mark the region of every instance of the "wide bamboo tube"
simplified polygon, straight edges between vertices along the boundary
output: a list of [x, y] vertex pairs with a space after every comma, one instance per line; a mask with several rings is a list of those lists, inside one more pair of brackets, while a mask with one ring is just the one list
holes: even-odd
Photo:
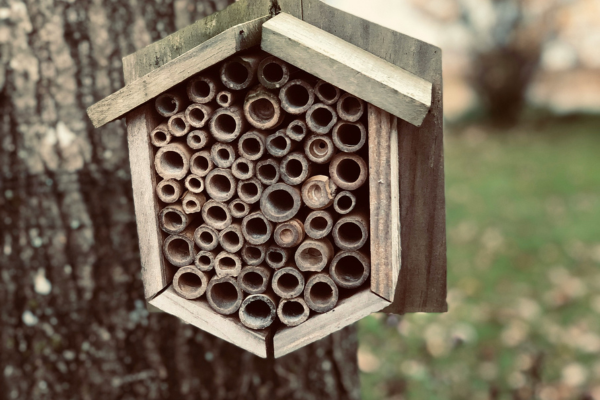
[[264, 154], [266, 149], [266, 144], [265, 146], [267, 135], [263, 131], [254, 130], [243, 134], [240, 138], [238, 142], [238, 152], [240, 156], [248, 160], [255, 161], [259, 160]]
[[242, 233], [248, 244], [259, 245], [266, 243], [271, 237], [273, 230], [272, 223], [268, 220], [264, 214], [259, 211], [256, 211], [243, 218], [242, 223]]
[[190, 158], [192, 155], [192, 150], [182, 143], [171, 143], [163, 147], [160, 147], [157, 152], [155, 157], [154, 164], [156, 171], [163, 179], [175, 179], [179, 180], [184, 178], [188, 172], [190, 167]]
[[309, 177], [311, 173], [311, 165], [303, 153], [299, 152], [292, 152], [283, 158], [280, 164], [280, 172], [281, 178], [286, 184], [294, 186], [299, 185]]
[[166, 117], [170, 117], [184, 110], [188, 102], [188, 101], [183, 93], [177, 90], [173, 90], [162, 94], [157, 97], [155, 101], [155, 109], [161, 116]]
[[256, 74], [259, 63], [263, 57], [261, 55], [253, 54], [248, 55], [238, 55], [230, 58], [221, 65], [220, 72], [220, 78], [225, 87], [232, 90], [241, 90], [249, 87], [256, 82]]
[[209, 280], [209, 276], [204, 272], [199, 270], [193, 266], [183, 266], [175, 274], [173, 278], [173, 287], [178, 294], [183, 298], [191, 300], [199, 298], [205, 293]]
[[240, 322], [247, 327], [253, 329], [264, 329], [270, 326], [276, 318], [277, 300], [272, 293], [267, 292], [260, 294], [254, 294], [250, 295], [244, 299], [239, 310], [239, 314]]
[[312, 134], [304, 141], [304, 150], [307, 158], [311, 161], [317, 164], [325, 164], [331, 161], [331, 160], [335, 154], [335, 147], [332, 140], [329, 136], [324, 135]]
[[339, 299], [339, 291], [336, 285], [329, 275], [325, 273], [315, 273], [307, 280], [304, 291], [304, 299], [310, 309], [316, 312], [324, 313], [331, 310], [336, 306]]
[[236, 157], [236, 151], [234, 147], [230, 144], [217, 142], [212, 145], [210, 150], [211, 158], [215, 166], [219, 168], [230, 168], [235, 161]]
[[166, 238], [163, 244], [163, 252], [168, 262], [177, 267], [181, 267], [193, 264], [196, 253], [193, 238], [194, 228], [190, 226], [180, 233], [171, 235]]
[[347, 214], [352, 211], [353, 211], [356, 205], [356, 196], [352, 192], [346, 191], [342, 191], [336, 195], [333, 205], [334, 209], [338, 214], [343, 215]]
[[228, 276], [218, 277], [220, 276], [214, 276], [209, 282], [207, 287], [206, 294], [207, 300], [210, 306], [218, 313], [224, 315], [230, 315], [238, 311], [243, 300], [243, 294], [234, 277]]
[[159, 182], [156, 189], [156, 193], [160, 200], [166, 203], [173, 203], [177, 201], [181, 196], [183, 192], [182, 185], [177, 180], [173, 179], [166, 179]]
[[217, 141], [229, 143], [233, 141], [239, 137], [246, 129], [247, 124], [243, 114], [243, 109], [238, 105], [234, 105], [226, 108], [220, 108], [214, 111], [208, 124], [210, 132]]
[[330, 276], [339, 287], [347, 289], [352, 289], [360, 287], [368, 279], [370, 272], [370, 259], [363, 252], [357, 251], [339, 251], [334, 257], [331, 262], [329, 269]]
[[337, 103], [337, 112], [340, 118], [346, 121], [352, 122], [356, 122], [361, 118], [364, 113], [365, 109], [365, 105], [364, 101], [359, 98], [348, 93], [342, 95]]
[[167, 145], [172, 139], [173, 135], [169, 131], [168, 124], [167, 122], [163, 122], [151, 131], [150, 135], [150, 139], [152, 144], [157, 147], [162, 147]]
[[284, 183], [277, 183], [267, 187], [263, 192], [260, 202], [260, 208], [265, 217], [271, 221], [276, 222], [284, 222], [294, 217], [298, 212], [302, 204], [301, 193], [298, 189]]
[[242, 263], [240, 257], [236, 254], [225, 251], [221, 251], [215, 258], [214, 267], [215, 272], [217, 276], [228, 276], [237, 277], [241, 271]]
[[278, 224], [275, 229], [273, 235], [274, 240], [278, 246], [286, 248], [298, 246], [304, 239], [305, 236], [304, 227], [301, 221], [295, 218], [288, 221], [284, 222]]
[[235, 195], [237, 186], [237, 181], [229, 169], [217, 168], [208, 173], [205, 179], [205, 189], [206, 191], [212, 199], [223, 202], [228, 201]]
[[310, 178], [303, 183], [301, 191], [303, 200], [306, 206], [314, 210], [320, 210], [328, 207], [333, 204], [337, 188], [334, 183], [330, 180], [328, 176], [322, 175], [317, 175]]
[[215, 107], [211, 105], [207, 104], [202, 104], [194, 103], [187, 107], [185, 114], [185, 118], [189, 124], [191, 126], [195, 128], [203, 128], [208, 122], [211, 116], [215, 109]]
[[167, 206], [161, 210], [159, 212], [158, 216], [160, 229], [169, 234], [176, 234], [181, 232], [188, 227], [195, 217], [187, 215], [181, 203], [176, 203]]
[[347, 190], [354, 190], [359, 188], [367, 181], [368, 175], [368, 168], [367, 164], [363, 158], [353, 153], [338, 153], [333, 158], [329, 166], [329, 175], [336, 185], [342, 189]]
[[239, 198], [243, 201], [248, 204], [253, 204], [257, 203], [260, 199], [263, 192], [263, 188], [262, 184], [256, 177], [245, 180], [238, 181], [237, 188], [237, 193]]
[[205, 251], [210, 251], [215, 250], [219, 243], [218, 238], [218, 232], [212, 227], [205, 223], [197, 227], [194, 233], [194, 240], [197, 246], [201, 249]]
[[265, 185], [272, 185], [278, 182], [280, 178], [280, 174], [279, 170], [280, 166], [279, 162], [273, 158], [269, 158], [264, 160], [259, 161], [256, 165], [256, 177]]
[[199, 75], [191, 78], [187, 81], [186, 89], [188, 97], [192, 102], [205, 104], [214, 100], [221, 87], [221, 83], [217, 78], [206, 75]]
[[267, 250], [267, 244], [255, 245], [246, 243], [241, 251], [241, 256], [244, 263], [249, 266], [254, 266], [262, 264], [264, 262]]
[[333, 227], [333, 218], [330, 212], [326, 210], [317, 210], [311, 212], [307, 217], [304, 223], [305, 232], [310, 238], [315, 239], [320, 239], [326, 237], [331, 231]]
[[255, 266], [245, 266], [237, 277], [237, 281], [240, 288], [245, 292], [249, 294], [257, 294], [264, 293], [268, 289], [271, 279], [272, 271], [270, 268], [260, 265]]
[[304, 276], [298, 269], [292, 266], [289, 266], [276, 270], [273, 275], [272, 284], [273, 291], [279, 296], [283, 298], [294, 298], [302, 294], [305, 284]]
[[332, 131], [332, 140], [334, 144], [340, 151], [347, 152], [355, 152], [361, 149], [366, 142], [367, 134], [365, 127], [361, 122], [338, 121]]
[[308, 319], [310, 315], [310, 310], [306, 303], [302, 297], [297, 297], [292, 299], [281, 299], [277, 310], [277, 314], [280, 321], [286, 325], [291, 327], [300, 325]]
[[340, 89], [329, 83], [320, 79], [314, 88], [315, 94], [321, 102], [327, 105], [332, 105], [336, 103], [339, 99], [341, 95]]
[[212, 199], [206, 202], [202, 208], [202, 217], [205, 223], [217, 230], [221, 230], [229, 226], [232, 222], [232, 217], [226, 204]]
[[313, 105], [315, 98], [313, 87], [304, 80], [300, 79], [296, 79], [289, 82], [281, 88], [279, 95], [281, 106], [285, 111], [291, 114], [298, 115], [304, 113]]
[[173, 136], [177, 137], [181, 137], [185, 135], [190, 131], [192, 127], [189, 123], [185, 115], [185, 112], [180, 112], [170, 117], [167, 123], [168, 125], [169, 131]]
[[317, 239], [310, 239], [310, 238], [303, 241], [297, 249], [294, 256], [295, 262], [298, 268], [302, 271], [308, 271], [319, 272], [324, 269], [334, 256], [334, 249], [331, 243], [327, 238]]
[[258, 66], [257, 76], [260, 83], [265, 87], [269, 89], [278, 89], [284, 86], [290, 80], [290, 65], [274, 56], [270, 56], [261, 61]]
[[243, 111], [248, 122], [257, 129], [273, 129], [280, 125], [283, 121], [285, 114], [281, 108], [279, 99], [276, 95], [260, 85], [248, 92], [244, 100]]
[[369, 217], [362, 212], [356, 211], [340, 218], [335, 224], [332, 231], [332, 236], [337, 247], [343, 250], [358, 250], [366, 244], [369, 232]]
[[204, 177], [215, 167], [210, 154], [210, 151], [206, 150], [202, 150], [193, 154], [190, 159], [190, 172], [200, 177]]
[[292, 141], [285, 133], [284, 129], [281, 129], [267, 137], [265, 144], [267, 152], [274, 157], [280, 158], [285, 156], [296, 146], [296, 142]]
[[231, 253], [235, 253], [243, 247], [244, 243], [244, 237], [242, 233], [241, 226], [240, 222], [235, 222], [230, 225], [226, 228], [221, 231], [218, 236], [221, 247], [226, 251]]
[[319, 134], [326, 134], [330, 132], [333, 126], [337, 123], [338, 117], [334, 109], [330, 106], [320, 103], [316, 103], [310, 107], [306, 113], [306, 122], [309, 129], [313, 132]]

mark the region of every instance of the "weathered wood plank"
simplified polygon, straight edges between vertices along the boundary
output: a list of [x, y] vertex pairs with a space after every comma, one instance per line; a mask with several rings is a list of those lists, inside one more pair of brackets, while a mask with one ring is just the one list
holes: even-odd
[[172, 286], [150, 301], [150, 304], [170, 314], [175, 315], [184, 321], [220, 338], [246, 350], [262, 358], [266, 358], [268, 354], [268, 346], [267, 341], [270, 340], [270, 329], [258, 330], [251, 330], [243, 326], [237, 317], [219, 315], [211, 308], [205, 298], [197, 300], [186, 300], [177, 295]]
[[[260, 44], [261, 26], [270, 16], [265, 16], [254, 20], [237, 25], [204, 42], [178, 57], [138, 79], [128, 84], [123, 88], [91, 106], [87, 110], [88, 115], [95, 127], [99, 127], [118, 118], [154, 97], [180, 83], [191, 76], [221, 61], [237, 52]], [[127, 64], [127, 69], [132, 68], [131, 64]]]
[[404, 121], [398, 121], [400, 174], [400, 204], [402, 227], [401, 235], [402, 247], [402, 266], [394, 303], [383, 311], [393, 313], [424, 312], [447, 312], [446, 295], [446, 251], [443, 138], [442, 75], [441, 50], [434, 46], [354, 16], [316, 0], [303, 0], [303, 20], [363, 49], [433, 83], [432, 102], [431, 110], [419, 129]]
[[420, 126], [430, 107], [431, 102], [432, 84], [421, 78], [337, 37], [288, 14], [281, 13], [264, 24], [261, 45], [262, 49], [298, 67], [415, 125]]
[[160, 208], [155, 192], [156, 182], [156, 175], [153, 168], [153, 153], [148, 133], [157, 126], [159, 121], [152, 105], [146, 105], [131, 112], [127, 115], [128, 144], [134, 201], [142, 269], [142, 277], [146, 299], [151, 298], [166, 287], [172, 280], [174, 271], [165, 264], [162, 252], [162, 235], [159, 228], [157, 216]]
[[350, 297], [340, 301], [333, 310], [320, 314], [314, 314], [305, 322], [295, 327], [284, 327], [276, 332], [273, 339], [274, 357], [278, 358], [290, 353], [300, 348], [316, 341], [357, 321], [374, 312], [379, 311], [391, 303], [376, 295], [368, 288], [366, 288]]
[[393, 301], [400, 271], [401, 247], [400, 229], [401, 225], [399, 209], [400, 203], [399, 195], [398, 144], [397, 118], [369, 103], [368, 108], [368, 130], [369, 160], [378, 160], [369, 164], [370, 223], [371, 263], [371, 290], [375, 293], [388, 300]]

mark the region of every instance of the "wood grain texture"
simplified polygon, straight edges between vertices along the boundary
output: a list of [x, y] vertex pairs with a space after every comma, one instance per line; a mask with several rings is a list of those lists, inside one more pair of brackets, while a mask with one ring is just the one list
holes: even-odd
[[[182, 82], [191, 76], [221, 61], [237, 52], [259, 44], [261, 35], [261, 26], [270, 16], [264, 16], [257, 19], [237, 25], [202, 43], [160, 67], [137, 79], [128, 84], [123, 88], [89, 107], [87, 113], [95, 127], [99, 127], [120, 117], [163, 92]], [[127, 68], [132, 68], [128, 63]]]
[[402, 267], [393, 305], [382, 311], [391, 313], [426, 312], [447, 312], [446, 295], [446, 247], [444, 179], [442, 82], [441, 50], [437, 47], [331, 7], [318, 0], [303, 0], [303, 20], [330, 33], [433, 83], [432, 108], [419, 129], [404, 121], [398, 121], [400, 176], [400, 204], [402, 227]]
[[261, 44], [261, 48], [291, 64], [320, 78], [419, 127], [430, 109], [432, 88], [431, 83], [360, 48], [288, 14], [281, 13], [264, 24]]
[[193, 325], [207, 332], [265, 359], [268, 354], [268, 342], [270, 342], [270, 329], [256, 330], [251, 330], [242, 325], [237, 316], [224, 316], [216, 313], [209, 305], [205, 298], [197, 300], [187, 300], [178, 296], [172, 286], [149, 302], [151, 305], [177, 317], [188, 323]]
[[149, 133], [158, 125], [159, 119], [152, 105], [145, 105], [127, 114], [127, 123], [128, 143], [134, 202], [142, 269], [142, 278], [146, 300], [151, 298], [166, 287], [172, 280], [175, 271], [165, 263], [162, 252], [162, 234], [159, 228], [158, 215], [160, 208], [154, 188], [156, 187], [156, 174], [152, 167], [154, 158]]
[[391, 303], [372, 293], [368, 287], [350, 297], [342, 300], [330, 311], [320, 314], [314, 314], [305, 322], [295, 327], [285, 327], [278, 330], [273, 337], [274, 358], [279, 358], [309, 344], [314, 342], [357, 321], [374, 312], [379, 311]]
[[378, 162], [370, 162], [369, 169], [371, 267], [371, 290], [375, 293], [388, 300], [393, 301], [400, 271], [401, 255], [401, 229], [399, 187], [397, 118], [369, 103], [368, 108], [368, 129], [369, 159]]

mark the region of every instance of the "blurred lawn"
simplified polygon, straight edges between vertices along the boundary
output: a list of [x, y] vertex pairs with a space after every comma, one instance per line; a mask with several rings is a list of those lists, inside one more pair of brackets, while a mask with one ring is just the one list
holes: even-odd
[[583, 120], [553, 120], [521, 127], [507, 134], [487, 133], [481, 128], [466, 128], [447, 134], [445, 147], [448, 255], [449, 312], [445, 314], [412, 314], [401, 318], [378, 315], [361, 320], [359, 360], [364, 399], [441, 399], [600, 399], [600, 120], [591, 118]]

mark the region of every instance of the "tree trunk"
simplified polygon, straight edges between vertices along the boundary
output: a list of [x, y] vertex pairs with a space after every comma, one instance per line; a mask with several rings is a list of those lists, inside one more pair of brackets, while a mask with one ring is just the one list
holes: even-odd
[[94, 131], [84, 112], [86, 107], [123, 86], [121, 58], [126, 55], [228, 4], [226, 0], [183, 1], [179, 0], [86, 0], [68, 1], [46, 0], [0, 0], [0, 243], [0, 400], [9, 399], [343, 399], [359, 398], [355, 329], [351, 327], [277, 361], [263, 360], [164, 314], [148, 314], [143, 297], [124, 122], [116, 122]]

